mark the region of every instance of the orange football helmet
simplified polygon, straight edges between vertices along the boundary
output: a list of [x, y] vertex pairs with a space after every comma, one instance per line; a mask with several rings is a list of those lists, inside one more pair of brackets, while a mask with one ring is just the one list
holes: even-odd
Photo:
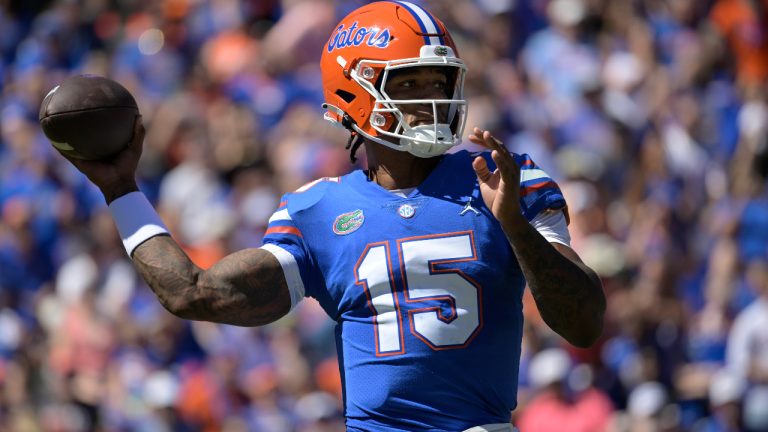
[[[421, 7], [411, 3], [398, 1], [384, 1], [365, 5], [350, 13], [336, 26], [323, 51], [321, 65], [326, 110], [324, 118], [368, 139], [391, 148], [409, 152], [419, 157], [433, 157], [460, 143], [465, 124], [467, 105], [463, 95], [464, 79], [467, 68], [459, 57], [454, 43], [444, 24]], [[384, 91], [390, 71], [423, 66], [447, 68], [453, 92], [449, 92], [449, 99], [421, 99], [393, 100]], [[399, 106], [405, 104], [432, 105], [433, 123], [414, 126], [408, 125]], [[440, 118], [438, 112], [449, 114]]]

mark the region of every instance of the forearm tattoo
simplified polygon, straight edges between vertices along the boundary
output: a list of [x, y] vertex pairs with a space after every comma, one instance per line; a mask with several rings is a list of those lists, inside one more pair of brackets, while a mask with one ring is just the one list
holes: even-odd
[[509, 239], [542, 318], [553, 330], [575, 345], [580, 346], [589, 345], [602, 330], [602, 319], [605, 308], [605, 300], [600, 281], [596, 274], [583, 264], [575, 262], [562, 254], [556, 249], [530, 225], [515, 230], [515, 237]]
[[140, 245], [133, 254], [133, 264], [167, 310], [183, 318], [209, 321], [246, 326], [256, 326], [275, 321], [287, 313], [290, 308], [290, 297], [280, 265], [268, 252], [258, 249], [247, 249], [228, 256], [206, 271], [196, 266], [170, 236], [157, 236]]

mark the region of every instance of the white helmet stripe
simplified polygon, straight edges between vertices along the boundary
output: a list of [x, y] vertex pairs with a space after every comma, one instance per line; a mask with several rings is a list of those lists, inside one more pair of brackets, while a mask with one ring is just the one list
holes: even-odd
[[[439, 34], [440, 31], [433, 17], [425, 10], [419, 6], [409, 2], [399, 1], [397, 3], [403, 6], [412, 14], [419, 24], [422, 30], [426, 34]], [[445, 45], [441, 36], [424, 36], [425, 42], [428, 45]]]

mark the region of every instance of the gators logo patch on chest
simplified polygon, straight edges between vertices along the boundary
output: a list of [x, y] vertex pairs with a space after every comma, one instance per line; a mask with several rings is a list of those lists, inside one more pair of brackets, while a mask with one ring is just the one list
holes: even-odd
[[333, 224], [333, 230], [336, 235], [346, 235], [355, 231], [361, 227], [365, 218], [362, 210], [358, 209], [351, 212], [340, 214], [335, 220]]

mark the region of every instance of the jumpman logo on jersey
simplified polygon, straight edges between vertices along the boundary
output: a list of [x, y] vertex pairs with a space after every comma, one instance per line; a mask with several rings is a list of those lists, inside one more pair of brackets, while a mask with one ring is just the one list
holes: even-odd
[[468, 212], [470, 211], [474, 213], [475, 213], [476, 216], [480, 216], [480, 212], [472, 206], [472, 197], [469, 197], [468, 201], [460, 212], [459, 214], [462, 216]]

